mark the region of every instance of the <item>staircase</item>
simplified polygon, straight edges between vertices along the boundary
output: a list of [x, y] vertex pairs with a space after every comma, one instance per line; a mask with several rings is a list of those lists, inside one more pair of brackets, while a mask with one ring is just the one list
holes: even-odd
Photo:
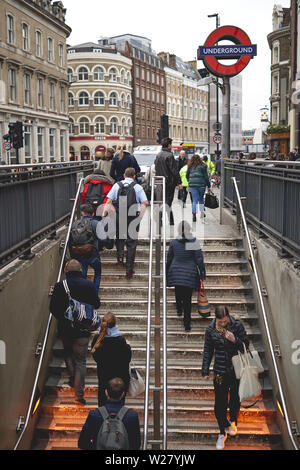
[[[202, 245], [207, 274], [205, 285], [213, 313], [216, 305], [221, 304], [227, 305], [232, 315], [242, 320], [250, 339], [250, 345], [259, 351], [265, 368], [262, 398], [255, 406], [249, 409], [241, 409], [238, 427], [238, 436], [227, 438], [226, 449], [246, 450], [251, 449], [281, 449], [281, 436], [277, 426], [267, 363], [261, 337], [247, 262], [241, 239], [237, 238], [221, 239], [205, 239]], [[177, 318], [175, 299], [173, 289], [168, 289], [167, 313], [168, 317], [168, 450], [214, 450], [218, 434], [218, 428], [214, 413], [214, 397], [212, 380], [208, 381], [203, 380], [201, 374], [205, 329], [214, 317], [203, 319], [197, 314], [197, 294], [193, 296], [192, 331], [188, 334], [184, 332], [182, 318]], [[55, 343], [39, 419], [36, 429], [32, 448], [37, 450], [76, 449], [79, 434], [89, 411], [97, 407], [97, 380], [96, 365], [89, 352], [87, 360], [86, 389], [85, 396], [88, 405], [82, 407], [74, 404], [73, 390], [67, 385], [68, 379], [63, 358], [61, 342], [57, 339]], [[143, 376], [145, 374], [148, 277], [149, 241], [140, 239], [137, 251], [135, 267], [136, 274], [132, 280], [125, 279], [125, 269], [117, 265], [115, 250], [102, 253], [102, 277], [100, 289], [101, 305], [100, 313], [113, 312], [117, 316], [119, 328], [131, 345], [135, 364]], [[143, 416], [144, 396], [136, 398], [127, 397], [126, 404], [139, 412], [141, 428], [143, 432]], [[150, 401], [149, 440], [152, 436], [152, 394], [150, 391]], [[93, 278], [93, 272], [89, 272], [89, 277]], [[153, 360], [150, 371], [154, 371]]]

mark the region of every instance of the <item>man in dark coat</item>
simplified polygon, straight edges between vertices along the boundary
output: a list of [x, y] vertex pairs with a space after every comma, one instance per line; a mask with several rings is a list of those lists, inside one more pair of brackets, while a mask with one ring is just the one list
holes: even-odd
[[[214, 373], [215, 407], [215, 415], [219, 426], [220, 432], [217, 443], [217, 449], [220, 450], [224, 448], [225, 443], [228, 433], [233, 436], [237, 434], [237, 422], [240, 406], [240, 402], [238, 393], [239, 381], [236, 379], [232, 362], [232, 357], [240, 352], [244, 352], [243, 342], [249, 348], [249, 341], [244, 327], [242, 323], [231, 316], [226, 306], [218, 306], [215, 311], [216, 317], [207, 328], [205, 334], [205, 342], [203, 356], [202, 371], [202, 375], [207, 381], [209, 378], [209, 371], [212, 358], [215, 352], [215, 360], [213, 369]], [[229, 411], [230, 413], [230, 423], [227, 419], [228, 395], [230, 391]]]
[[[60, 282], [55, 285], [50, 304], [50, 311], [54, 317], [58, 320], [58, 337], [62, 340], [64, 348], [64, 356], [67, 368], [70, 378], [69, 385], [75, 389], [75, 403], [85, 405], [84, 394], [84, 390], [86, 366], [86, 357], [90, 335], [90, 333], [82, 331], [77, 327], [73, 327], [71, 321], [65, 318], [64, 315], [68, 307], [69, 303], [68, 297], [62, 282]], [[83, 278], [80, 262], [74, 260], [70, 260], [65, 269], [67, 282], [71, 297], [80, 302], [90, 304], [96, 309], [100, 308], [100, 301], [96, 290], [92, 282]]]
[[186, 157], [186, 153], [183, 149], [182, 152], [181, 150], [179, 156], [176, 160], [176, 163], [178, 167], [178, 171], [180, 172], [180, 171], [188, 162], [188, 158]]
[[[103, 422], [103, 418], [98, 409], [90, 411], [90, 412], [82, 429], [78, 442], [78, 448], [85, 450], [92, 450], [96, 448], [97, 436]], [[111, 415], [116, 415], [124, 405], [122, 400], [124, 393], [124, 382], [119, 378], [115, 378], [109, 381], [106, 393], [108, 399], [105, 405], [107, 412]], [[141, 443], [139, 420], [137, 412], [129, 408], [123, 419], [123, 422], [128, 434], [129, 450], [139, 450]]]
[[181, 180], [178, 167], [175, 160], [172, 150], [172, 139], [168, 138], [162, 139], [162, 149], [157, 155], [155, 161], [155, 176], [164, 176], [166, 179], [166, 204], [169, 209], [168, 213], [170, 222], [170, 225], [174, 225], [174, 219], [172, 209], [172, 204], [174, 197], [175, 189], [178, 185], [180, 189], [182, 189]]

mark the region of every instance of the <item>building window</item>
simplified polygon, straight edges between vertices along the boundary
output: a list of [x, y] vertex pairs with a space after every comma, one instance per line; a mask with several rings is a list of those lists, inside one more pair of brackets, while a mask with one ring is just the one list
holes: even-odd
[[114, 82], [118, 81], [117, 80], [117, 70], [115, 68], [111, 68], [109, 72], [109, 81]]
[[68, 82], [71, 83], [73, 82], [73, 70], [70, 68], [68, 68], [67, 71]]
[[81, 92], [79, 95], [79, 106], [88, 106], [89, 104], [89, 96], [87, 92]]
[[95, 133], [98, 134], [105, 134], [105, 122], [104, 118], [100, 117], [101, 118], [97, 118], [95, 125]]
[[193, 138], [193, 128], [190, 128], [190, 139], [192, 142]]
[[145, 80], [145, 70], [142, 66], [141, 68], [141, 79], [144, 80]]
[[192, 121], [194, 116], [193, 111], [193, 106], [191, 103], [190, 108], [190, 118]]
[[64, 157], [65, 153], [65, 130], [60, 130], [60, 156], [63, 157]]
[[24, 141], [25, 153], [25, 157], [32, 159], [31, 158], [32, 154], [31, 153], [31, 147], [32, 149], [31, 142], [31, 126], [24, 126]]
[[104, 105], [105, 103], [104, 93], [101, 91], [99, 91], [95, 93], [94, 98], [94, 104], [95, 106]]
[[118, 123], [117, 118], [111, 118], [110, 123], [110, 134], [117, 134], [118, 132], [117, 133]]
[[36, 53], [37, 57], [41, 57], [42, 55], [42, 36], [40, 31], [36, 31]]
[[29, 29], [27, 24], [26, 23], [22, 23], [22, 39], [23, 43], [22, 45], [24, 50], [27, 51], [29, 50]]
[[89, 123], [88, 119], [83, 117], [84, 118], [80, 118], [79, 123], [79, 130], [80, 134], [88, 134], [89, 132]]
[[109, 105], [112, 106], [117, 106], [117, 94], [114, 92], [112, 92], [109, 97]]
[[68, 95], [68, 106], [74, 106], [74, 98], [73, 93], [69, 92]]
[[55, 130], [54, 128], [50, 128], [49, 131], [49, 145], [50, 157], [50, 162], [52, 157], [52, 161], [53, 161], [55, 154]]
[[100, 67], [96, 67], [94, 70], [93, 74], [94, 78], [94, 81], [104, 81], [104, 70]]
[[43, 80], [42, 78], [38, 78], [37, 83], [38, 102], [38, 106], [41, 107], [43, 106]]
[[58, 47], [59, 64], [60, 67], [63, 67], [64, 63], [64, 49], [62, 44], [59, 44]]
[[126, 102], [125, 98], [125, 94], [123, 93], [121, 96], [121, 107], [123, 107], [124, 109], [125, 105], [125, 100]]
[[126, 132], [126, 122], [125, 118], [123, 118], [121, 124], [121, 135], [124, 136], [125, 136]]
[[30, 75], [28, 74], [24, 74], [24, 102], [26, 105], [30, 105]]
[[88, 70], [86, 68], [82, 67], [81, 67], [78, 72], [78, 80], [81, 81], [87, 81], [88, 79]]
[[44, 153], [44, 147], [43, 149], [44, 141], [44, 130], [42, 127], [38, 127], [37, 130], [38, 149], [38, 155], [39, 157], [43, 157]]
[[130, 95], [127, 95], [127, 109], [130, 109], [131, 100], [130, 99]]
[[124, 70], [122, 70], [120, 76], [120, 83], [124, 84], [125, 82], [125, 74]]
[[139, 98], [140, 96], [139, 90], [140, 90], [138, 85], [137, 87], [136, 85], [136, 98]]
[[9, 44], [14, 44], [14, 17], [11, 15], [7, 15], [7, 40]]
[[187, 119], [187, 103], [184, 103], [184, 118]]
[[63, 113], [65, 112], [65, 89], [64, 87], [60, 87], [60, 112]]
[[139, 66], [136, 66], [135, 69], [135, 74], [136, 78], [139, 78], [140, 74], [139, 73]]
[[48, 60], [49, 62], [53, 62], [54, 60], [54, 55], [53, 44], [53, 40], [52, 38], [48, 38]]
[[15, 101], [16, 99], [16, 70], [14, 69], [9, 69], [9, 73], [8, 71], [9, 77], [9, 95], [10, 101]]
[[49, 104], [50, 110], [54, 110], [55, 106], [55, 87], [54, 83], [50, 83], [49, 88]]
[[70, 134], [74, 134], [74, 121], [71, 117], [70, 119], [69, 128], [69, 132]]

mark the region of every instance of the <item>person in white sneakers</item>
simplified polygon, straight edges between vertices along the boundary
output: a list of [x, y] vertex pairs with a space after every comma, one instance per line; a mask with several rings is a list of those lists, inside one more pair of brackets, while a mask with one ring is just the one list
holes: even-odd
[[[214, 381], [215, 403], [214, 409], [219, 428], [219, 435], [217, 440], [216, 449], [220, 450], [224, 449], [227, 435], [234, 436], [237, 434], [237, 421], [240, 408], [240, 401], [238, 392], [239, 382], [236, 378], [232, 362], [232, 357], [238, 354], [238, 351], [244, 352], [243, 342], [249, 348], [249, 341], [244, 327], [240, 321], [236, 320], [230, 315], [227, 307], [221, 305], [216, 307], [215, 312], [216, 317], [206, 329], [205, 336], [205, 342], [203, 356], [202, 375], [207, 381], [210, 377], [209, 370], [213, 355], [215, 354], [214, 371]], [[230, 421], [227, 418], [227, 410], [229, 404]], [[230, 399], [228, 404], [228, 394], [230, 394]]]

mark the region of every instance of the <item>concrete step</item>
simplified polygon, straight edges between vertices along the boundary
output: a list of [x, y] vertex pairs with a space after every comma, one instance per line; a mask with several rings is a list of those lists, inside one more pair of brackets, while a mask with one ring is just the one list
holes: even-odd
[[[205, 245], [202, 249], [204, 260], [213, 260], [226, 261], [240, 258], [244, 259], [245, 255], [244, 249], [239, 247], [223, 246], [213, 246], [205, 247]], [[136, 261], [144, 260], [149, 258], [149, 247], [143, 247], [138, 244], [136, 251]], [[117, 260], [117, 254], [116, 250], [109, 250], [101, 253], [101, 259], [103, 263], [113, 259]], [[153, 262], [155, 259], [155, 249], [153, 252]], [[126, 247], [125, 249], [125, 257], [126, 255]], [[168, 251], [166, 249], [166, 257]]]
[[[228, 238], [213, 237], [209, 238], [205, 237], [206, 238], [197, 237], [197, 239], [200, 243], [201, 247], [205, 247], [206, 246], [208, 247], [212, 245], [215, 246], [237, 246], [242, 247], [243, 245], [243, 239], [240, 237], [226, 237]], [[150, 242], [150, 238], [139, 238], [138, 243], [141, 246], [147, 246], [149, 247]], [[173, 239], [174, 238], [168, 238], [167, 236], [166, 241], [167, 247]], [[112, 251], [110, 250], [106, 250], [105, 248], [105, 251]], [[155, 242], [155, 236], [153, 242]]]

